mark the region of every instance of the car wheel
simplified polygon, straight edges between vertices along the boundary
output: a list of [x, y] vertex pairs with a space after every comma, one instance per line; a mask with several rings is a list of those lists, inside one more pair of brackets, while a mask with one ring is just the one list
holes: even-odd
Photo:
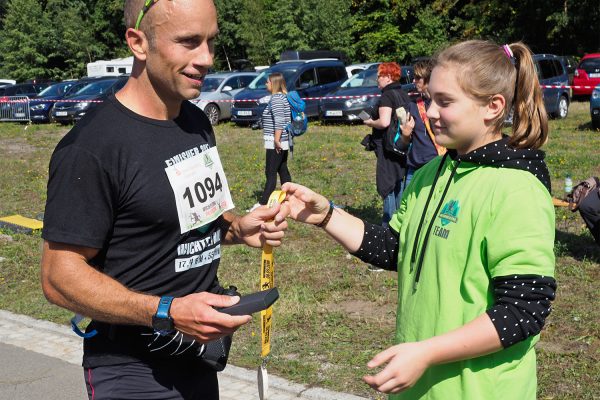
[[568, 113], [568, 109], [569, 105], [568, 100], [565, 96], [561, 96], [559, 100], [558, 106], [558, 110], [556, 114], [557, 118], [559, 119], [563, 119], [567, 117]]
[[217, 105], [213, 104], [208, 104], [204, 109], [204, 111], [208, 118], [212, 126], [218, 124], [220, 117], [220, 111]]

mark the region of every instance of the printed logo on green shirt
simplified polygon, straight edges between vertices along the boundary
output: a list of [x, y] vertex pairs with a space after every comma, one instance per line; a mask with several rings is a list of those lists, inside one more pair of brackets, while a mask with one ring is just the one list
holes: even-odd
[[439, 216], [441, 220], [442, 226], [447, 226], [450, 222], [457, 223], [458, 219], [457, 217], [460, 209], [460, 206], [458, 200], [451, 200], [444, 205]]

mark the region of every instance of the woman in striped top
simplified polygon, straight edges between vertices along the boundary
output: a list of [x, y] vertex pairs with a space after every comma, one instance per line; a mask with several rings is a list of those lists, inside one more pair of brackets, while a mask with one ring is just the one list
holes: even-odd
[[286, 129], [287, 125], [291, 122], [291, 112], [289, 103], [287, 97], [287, 90], [284, 78], [281, 73], [272, 73], [269, 77], [266, 83], [267, 90], [271, 92], [271, 98], [261, 117], [263, 129], [264, 146], [266, 150], [266, 164], [265, 168], [266, 182], [264, 190], [260, 200], [255, 206], [266, 205], [270, 195], [277, 185], [277, 174], [282, 184], [292, 181], [287, 165], [289, 147], [289, 134]]

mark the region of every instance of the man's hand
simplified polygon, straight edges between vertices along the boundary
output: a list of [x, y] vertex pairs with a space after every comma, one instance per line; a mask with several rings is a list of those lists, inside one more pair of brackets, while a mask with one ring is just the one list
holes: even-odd
[[213, 308], [229, 307], [240, 301], [238, 296], [219, 295], [206, 292], [189, 294], [184, 297], [174, 299], [171, 306], [170, 314], [174, 321], [175, 329], [193, 338], [202, 343], [205, 343], [231, 334], [241, 326], [251, 321], [251, 316], [231, 316], [227, 314], [219, 312]]
[[288, 225], [285, 219], [289, 213], [287, 207], [283, 207], [279, 204], [275, 204], [273, 207], [269, 208], [265, 206], [260, 207], [242, 217], [237, 220], [237, 233], [238, 237], [241, 241], [249, 246], [257, 248], [262, 248], [265, 243], [274, 247], [280, 246], [283, 238], [288, 227]]

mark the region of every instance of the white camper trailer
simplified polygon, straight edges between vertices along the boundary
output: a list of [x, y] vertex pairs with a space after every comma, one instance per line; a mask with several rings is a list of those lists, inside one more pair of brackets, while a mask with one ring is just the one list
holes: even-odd
[[88, 77], [115, 76], [132, 73], [131, 72], [133, 61], [133, 56], [125, 58], [110, 60], [101, 60], [90, 63], [87, 64], [87, 73]]

